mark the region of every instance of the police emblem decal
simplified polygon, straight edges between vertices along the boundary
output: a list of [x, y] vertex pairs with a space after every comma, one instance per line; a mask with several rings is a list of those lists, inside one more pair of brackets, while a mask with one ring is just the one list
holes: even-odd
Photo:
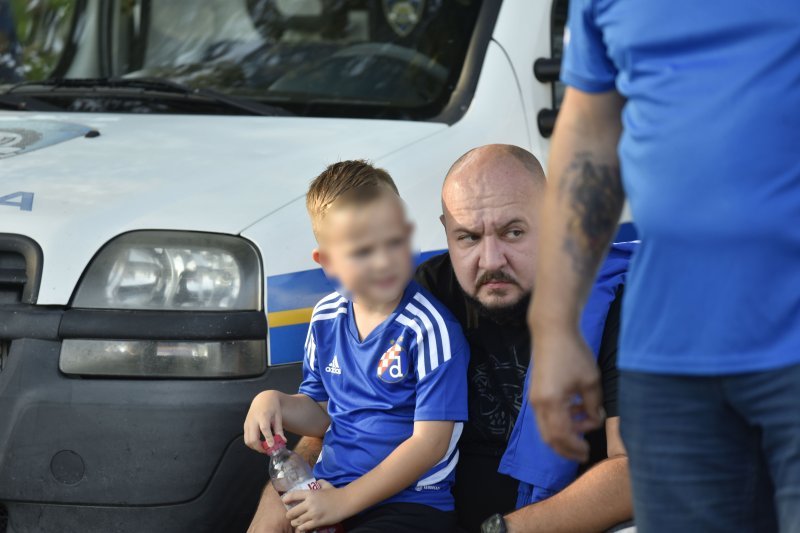
[[0, 121], [0, 160], [49, 146], [84, 135], [93, 129], [84, 125], [53, 120], [44, 120], [30, 119], [22, 120], [13, 119]]
[[404, 337], [400, 336], [397, 341], [393, 341], [391, 346], [380, 358], [377, 370], [377, 376], [382, 380], [388, 383], [396, 383], [402, 380], [405, 376], [405, 371], [403, 361], [401, 354], [403, 350], [401, 344]]
[[383, 9], [385, 18], [389, 25], [396, 34], [401, 37], [406, 37], [414, 30], [422, 19], [425, 4], [425, 0], [383, 0]]

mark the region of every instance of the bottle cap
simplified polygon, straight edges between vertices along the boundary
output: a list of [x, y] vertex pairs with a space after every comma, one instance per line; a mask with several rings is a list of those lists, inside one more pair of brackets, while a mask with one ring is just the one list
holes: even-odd
[[273, 437], [273, 445], [270, 447], [266, 441], [262, 441], [261, 444], [262, 448], [266, 451], [268, 455], [273, 455], [282, 449], [286, 448], [286, 441], [281, 435], [275, 434]]

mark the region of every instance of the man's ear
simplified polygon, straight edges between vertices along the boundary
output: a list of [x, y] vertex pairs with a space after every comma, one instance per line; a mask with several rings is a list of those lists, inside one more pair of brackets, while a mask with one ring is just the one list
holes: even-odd
[[439, 220], [444, 228], [446, 229], [445, 218], [444, 214], [441, 214], [439, 218]]
[[413, 222], [407, 222], [406, 225], [406, 230], [408, 238], [412, 237], [415, 230], [415, 226]]

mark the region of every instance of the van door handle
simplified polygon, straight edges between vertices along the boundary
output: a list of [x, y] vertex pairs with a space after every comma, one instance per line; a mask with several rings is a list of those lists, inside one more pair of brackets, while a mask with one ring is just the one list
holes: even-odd
[[549, 83], [559, 81], [561, 66], [561, 59], [545, 58], [539, 58], [534, 62], [533, 69], [534, 75], [539, 82], [544, 83]]
[[[561, 60], [553, 58], [539, 58], [534, 62], [533, 69], [534, 76], [540, 83], [554, 83], [560, 80]], [[557, 109], [542, 108], [537, 115], [537, 123], [538, 129], [542, 137], [549, 138], [552, 134], [558, 113]]]
[[552, 134], [558, 113], [557, 110], [544, 108], [540, 110], [537, 115], [537, 124], [540, 134], [545, 138], [549, 138]]

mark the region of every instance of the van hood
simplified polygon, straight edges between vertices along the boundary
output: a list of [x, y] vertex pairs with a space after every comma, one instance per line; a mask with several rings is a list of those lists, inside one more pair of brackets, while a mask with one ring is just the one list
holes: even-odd
[[[377, 160], [448, 127], [443, 124], [396, 121], [286, 117], [231, 117], [209, 116], [0, 113], [0, 233], [19, 233], [37, 241], [44, 251], [45, 275], [54, 262], [62, 269], [76, 270], [67, 277], [76, 279], [94, 253], [106, 242], [120, 233], [140, 229], [175, 229], [238, 234], [248, 226], [303, 195], [311, 178], [332, 162], [353, 158]], [[40, 304], [49, 300], [44, 282], [39, 297]]]

